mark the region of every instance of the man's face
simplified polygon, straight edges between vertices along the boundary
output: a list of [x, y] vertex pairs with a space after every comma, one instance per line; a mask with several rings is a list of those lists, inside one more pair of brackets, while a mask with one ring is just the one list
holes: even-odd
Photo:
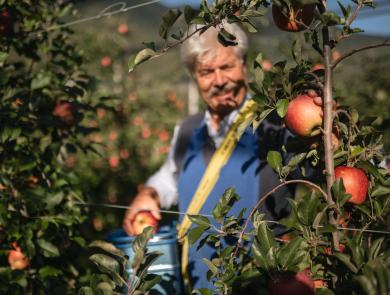
[[231, 47], [226, 47], [219, 45], [212, 54], [206, 54], [203, 56], [199, 57], [195, 65], [195, 79], [202, 97], [212, 111], [213, 111], [219, 115], [224, 116], [228, 114], [242, 103], [246, 94], [246, 86], [245, 82], [246, 78], [246, 71], [244, 62], [236, 54]]

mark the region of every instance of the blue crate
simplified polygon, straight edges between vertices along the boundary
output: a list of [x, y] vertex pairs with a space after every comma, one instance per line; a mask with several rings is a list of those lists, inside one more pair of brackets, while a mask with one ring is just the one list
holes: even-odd
[[[162, 276], [162, 281], [151, 290], [150, 290], [149, 294], [169, 295], [182, 294], [182, 283], [180, 271], [180, 263], [179, 263], [176, 233], [176, 228], [173, 226], [162, 226], [152, 239], [147, 243], [148, 252], [157, 251], [163, 253], [149, 268], [148, 273], [155, 274]], [[106, 238], [107, 241], [113, 244], [125, 254], [129, 257], [130, 264], [129, 262], [127, 271], [131, 274], [130, 266], [134, 253], [132, 249], [132, 243], [135, 237], [129, 236], [121, 229], [117, 229], [111, 233]]]

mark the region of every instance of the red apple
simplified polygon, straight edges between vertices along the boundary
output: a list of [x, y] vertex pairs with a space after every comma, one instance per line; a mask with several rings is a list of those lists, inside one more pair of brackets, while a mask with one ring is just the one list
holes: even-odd
[[10, 250], [9, 253], [8, 258], [8, 262], [12, 270], [22, 270], [28, 267], [29, 263], [29, 261], [28, 259], [21, 250], [21, 248], [15, 243], [12, 245], [14, 246], [14, 250]]
[[325, 66], [322, 64], [314, 64], [312, 68], [312, 72], [314, 72], [320, 70], [325, 70]]
[[309, 270], [305, 270], [297, 273], [280, 273], [273, 275], [270, 279], [268, 283], [268, 290], [271, 295], [315, 295], [315, 287], [314, 282], [311, 277]]
[[319, 279], [314, 281], [314, 285], [316, 289], [319, 288], [326, 288], [327, 286], [326, 282], [323, 280]]
[[314, 102], [313, 98], [308, 95], [303, 94], [298, 96], [292, 100], [289, 104], [285, 118], [285, 123], [288, 128], [295, 134], [304, 137], [308, 137], [313, 136], [319, 134], [318, 127], [322, 126], [323, 118], [323, 112], [321, 107]]
[[120, 24], [118, 27], [118, 31], [120, 34], [124, 34], [123, 35], [128, 33], [129, 31], [127, 24]]
[[315, 4], [310, 4], [299, 7], [296, 1], [292, 0], [292, 6], [290, 11], [288, 11], [288, 16], [284, 15], [280, 7], [276, 5], [272, 5], [272, 14], [275, 25], [280, 29], [284, 31], [295, 32], [303, 31], [310, 25], [313, 20], [314, 16]]
[[0, 36], [8, 36], [12, 34], [13, 32], [13, 20], [8, 10], [6, 9], [5, 9], [0, 12]]
[[367, 194], [369, 183], [368, 179], [364, 171], [360, 169], [353, 167], [343, 166], [339, 166], [335, 168], [335, 178], [337, 179], [342, 178], [346, 192], [352, 196], [348, 201], [355, 204], [361, 204], [365, 201]]
[[74, 107], [70, 102], [64, 101], [57, 101], [55, 108], [53, 110], [52, 114], [55, 116], [59, 117], [61, 120], [63, 122], [68, 125], [72, 125], [74, 122]]
[[266, 59], [264, 59], [261, 64], [264, 71], [267, 72], [271, 71], [273, 66], [271, 61]]
[[135, 235], [139, 235], [146, 227], [151, 226], [153, 227], [153, 233], [156, 233], [158, 229], [159, 221], [154, 217], [150, 211], [149, 211], [143, 210], [145, 211], [139, 211], [135, 216], [132, 222], [132, 225], [134, 232]]
[[[331, 255], [332, 255], [333, 251], [334, 250], [330, 247], [326, 247], [324, 251], [326, 254]], [[346, 248], [347, 247], [343, 244], [339, 244], [339, 252], [343, 252], [341, 253], [345, 252]]]
[[101, 60], [101, 67], [106, 68], [110, 67], [112, 63], [112, 61], [110, 57], [108, 56], [104, 56]]

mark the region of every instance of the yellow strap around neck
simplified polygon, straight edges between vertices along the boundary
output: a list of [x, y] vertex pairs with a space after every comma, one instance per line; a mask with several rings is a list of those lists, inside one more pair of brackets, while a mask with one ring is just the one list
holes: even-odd
[[192, 224], [191, 220], [188, 217], [188, 215], [195, 215], [199, 213], [219, 177], [222, 167], [226, 164], [232, 153], [239, 139], [238, 136], [238, 130], [241, 124], [248, 120], [253, 115], [256, 105], [253, 100], [247, 100], [240, 110], [223, 141], [212, 157], [192, 199], [187, 209], [186, 214], [178, 228], [178, 238], [182, 244], [182, 253], [181, 270], [184, 281], [187, 286], [189, 286], [189, 278], [187, 270], [188, 263], [189, 243], [187, 233]]

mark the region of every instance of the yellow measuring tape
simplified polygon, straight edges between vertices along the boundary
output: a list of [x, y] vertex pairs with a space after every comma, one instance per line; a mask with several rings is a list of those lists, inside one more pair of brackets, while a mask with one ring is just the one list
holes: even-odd
[[185, 283], [188, 287], [190, 284], [189, 276], [187, 270], [188, 263], [189, 245], [188, 236], [186, 235], [192, 224], [192, 223], [187, 214], [192, 215], [198, 214], [203, 206], [213, 188], [218, 180], [221, 169], [226, 164], [232, 153], [238, 141], [238, 130], [242, 124], [252, 117], [257, 104], [252, 100], [247, 100], [240, 110], [223, 141], [212, 157], [202, 178], [196, 191], [187, 209], [186, 214], [182, 222], [179, 226], [178, 233], [178, 238], [182, 245], [182, 249], [181, 272]]

